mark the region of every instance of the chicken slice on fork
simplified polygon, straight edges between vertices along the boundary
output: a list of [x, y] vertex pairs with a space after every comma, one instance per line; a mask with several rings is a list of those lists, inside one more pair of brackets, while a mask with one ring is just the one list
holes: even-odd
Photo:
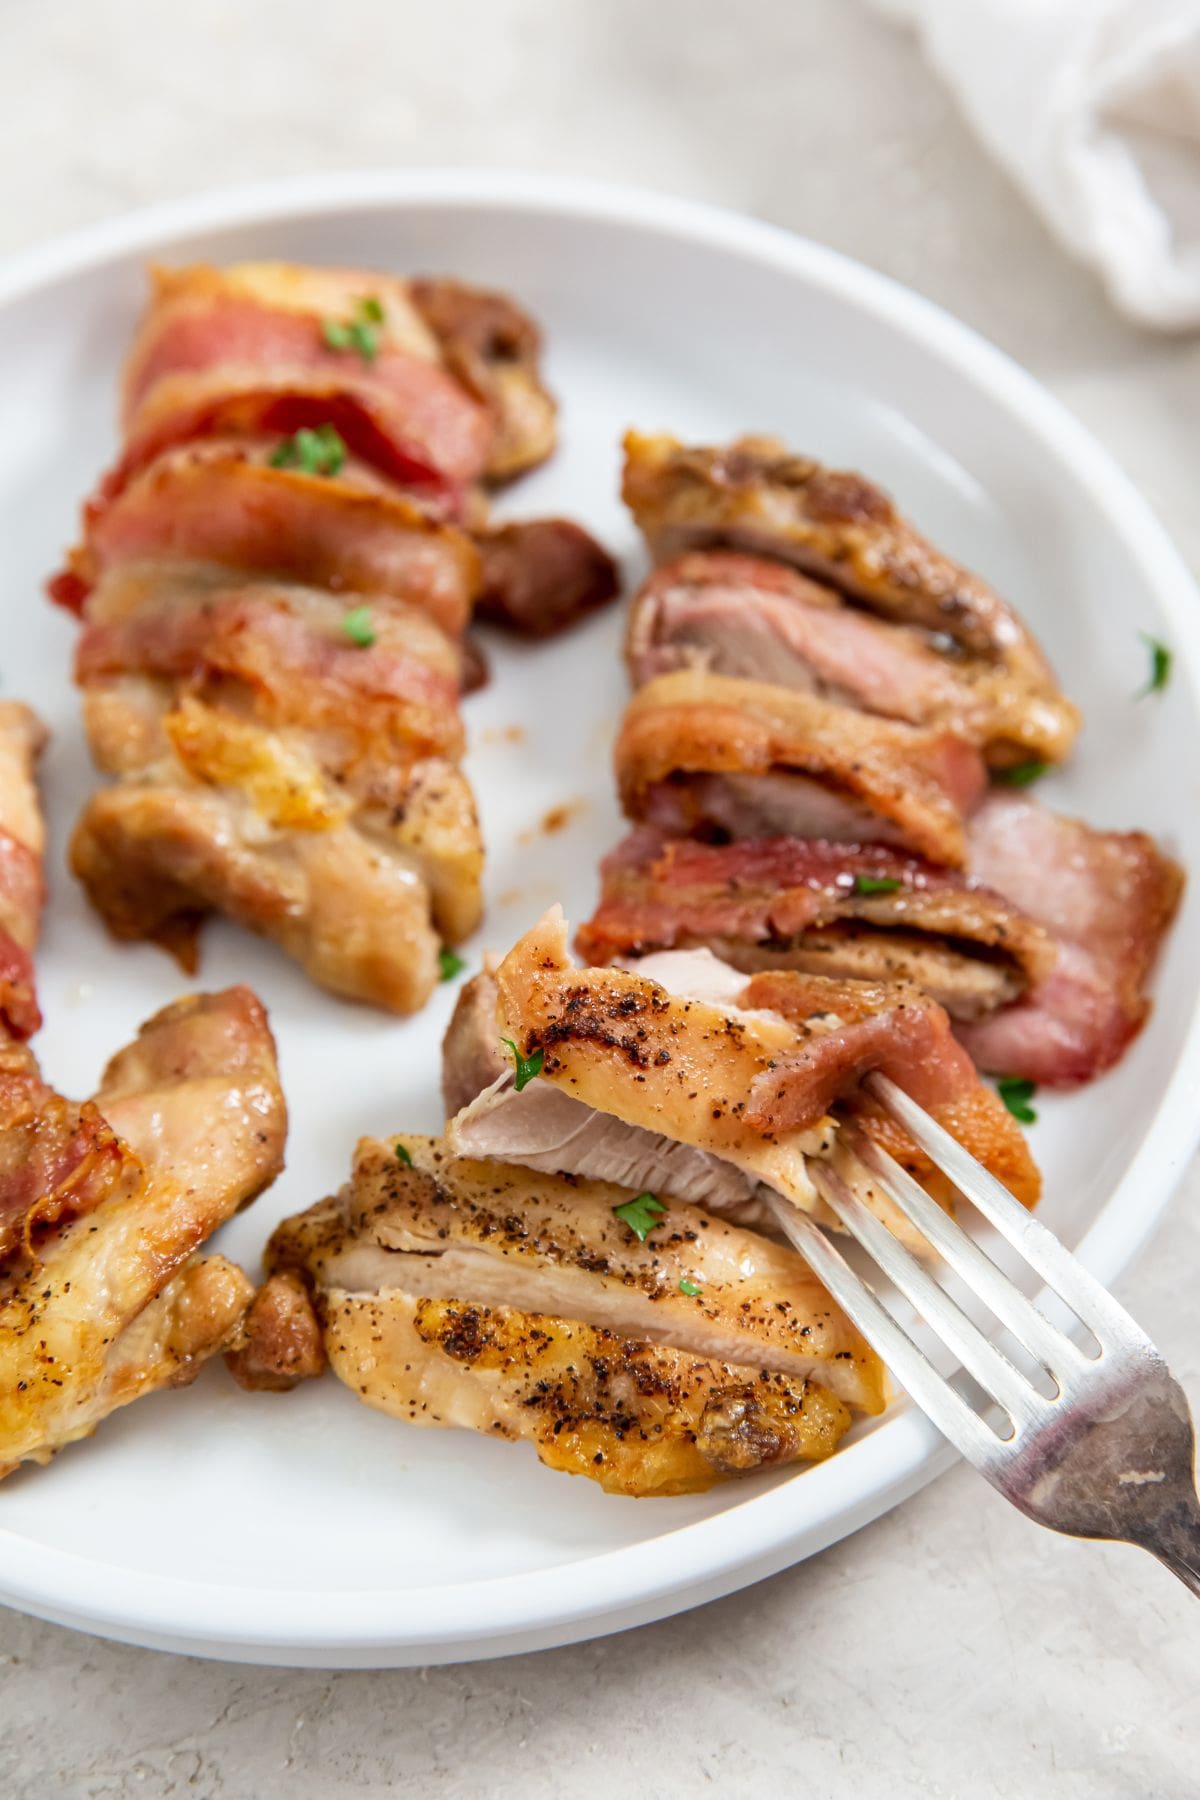
[[[25, 1462], [45, 1463], [62, 1447], [90, 1434], [111, 1411], [155, 1389], [188, 1383], [206, 1359], [232, 1343], [254, 1292], [245, 1275], [223, 1257], [197, 1254], [213, 1231], [272, 1181], [281, 1169], [286, 1121], [273, 1040], [262, 1006], [247, 988], [183, 1000], [159, 1012], [109, 1064], [95, 1100], [75, 1108], [42, 1084], [27, 1051], [17, 1051], [0, 1083], [0, 1221], [9, 1220], [0, 1242], [0, 1473]], [[22, 1070], [11, 1065], [16, 1053], [27, 1059]]]
[[[945, 1202], [950, 1192], [911, 1144], [879, 1117], [858, 1086], [866, 1073], [881, 1069], [934, 1114], [1028, 1206], [1037, 1199], [1041, 1181], [1020, 1129], [956, 1043], [944, 1010], [915, 989], [776, 972], [747, 977], [703, 951], [663, 953], [631, 969], [576, 968], [567, 958], [565, 921], [555, 908], [500, 963], [495, 976], [493, 1082], [448, 1123], [448, 1139], [458, 1152], [612, 1180], [693, 1201], [739, 1221], [768, 1225], [772, 1212], [760, 1189], [782, 1192], [805, 1210], [822, 1211], [806, 1170], [807, 1158], [837, 1156], [838, 1119], [850, 1111]], [[462, 1005], [446, 1053], [448, 1086], [460, 1089], [467, 1069], [483, 1070], [481, 1051], [465, 1035], [487, 1030], [486, 1000]]]
[[360, 1142], [351, 1181], [341, 1194], [280, 1225], [267, 1250], [273, 1281], [292, 1271], [308, 1282], [333, 1371], [368, 1404], [415, 1423], [464, 1426], [531, 1443], [549, 1466], [595, 1479], [609, 1491], [637, 1495], [698, 1491], [734, 1474], [829, 1454], [850, 1423], [850, 1409], [877, 1413], [885, 1399], [881, 1367], [795, 1253], [682, 1204], [656, 1204], [642, 1220], [642, 1200], [627, 1188], [453, 1157], [442, 1141], [406, 1135], [396, 1140]]

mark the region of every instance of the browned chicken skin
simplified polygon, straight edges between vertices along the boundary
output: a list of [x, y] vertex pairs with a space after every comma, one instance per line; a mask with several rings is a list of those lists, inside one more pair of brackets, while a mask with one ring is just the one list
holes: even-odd
[[658, 561], [688, 549], [726, 545], [785, 560], [851, 596], [882, 617], [947, 636], [969, 653], [1003, 664], [1036, 692], [1057, 692], [1040, 647], [1013, 610], [980, 579], [936, 550], [898, 513], [889, 497], [859, 474], [827, 469], [812, 459], [791, 454], [777, 439], [746, 437], [725, 448], [689, 447], [668, 435], [627, 434], [623, 495]]

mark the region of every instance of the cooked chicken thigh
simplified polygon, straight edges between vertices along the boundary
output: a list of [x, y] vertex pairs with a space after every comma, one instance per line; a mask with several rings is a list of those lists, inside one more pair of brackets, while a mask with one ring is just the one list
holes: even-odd
[[[884, 619], [913, 626], [1005, 668], [1032, 693], [1061, 697], [1040, 648], [1020, 618], [986, 583], [935, 549], [899, 514], [889, 497], [857, 473], [827, 469], [812, 459], [792, 454], [776, 439], [747, 437], [725, 448], [689, 447], [666, 435], [627, 434], [623, 496], [659, 562], [688, 550], [727, 546], [786, 561], [849, 596]], [[1069, 731], [1072, 721], [1069, 707], [1062, 723]]]
[[678, 1203], [656, 1204], [643, 1231], [634, 1193], [610, 1184], [559, 1178], [452, 1156], [440, 1141], [408, 1136], [359, 1144], [352, 1181], [342, 1194], [279, 1226], [267, 1251], [272, 1271], [298, 1271], [310, 1285], [332, 1368], [368, 1404], [415, 1423], [459, 1425], [530, 1442], [548, 1465], [595, 1479], [609, 1491], [637, 1495], [696, 1491], [734, 1473], [829, 1454], [849, 1423], [848, 1407], [874, 1412], [884, 1404], [883, 1374], [876, 1358], [794, 1253]]
[[73, 1107], [41, 1083], [27, 1051], [11, 1051], [0, 1085], [0, 1244], [0, 1473], [25, 1461], [44, 1463], [60, 1448], [89, 1434], [114, 1409], [157, 1388], [190, 1382], [205, 1359], [232, 1343], [254, 1291], [243, 1273], [221, 1257], [201, 1258], [196, 1251], [218, 1226], [272, 1181], [281, 1167], [286, 1121], [273, 1041], [262, 1007], [246, 988], [181, 1001], [158, 1014], [109, 1065], [94, 1103]]

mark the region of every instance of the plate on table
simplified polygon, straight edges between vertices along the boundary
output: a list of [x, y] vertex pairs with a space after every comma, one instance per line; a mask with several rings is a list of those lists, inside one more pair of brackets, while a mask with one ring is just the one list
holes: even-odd
[[[41, 597], [41, 584], [74, 534], [77, 506], [114, 448], [116, 376], [143, 298], [146, 260], [277, 258], [451, 274], [513, 291], [545, 327], [548, 377], [562, 404], [560, 450], [549, 466], [508, 490], [501, 511], [578, 517], [621, 557], [630, 583], [644, 568], [637, 537], [617, 498], [620, 435], [629, 424], [710, 443], [756, 430], [885, 485], [921, 529], [1013, 600], [1040, 637], [1087, 722], [1073, 765], [1043, 785], [1049, 803], [1101, 825], [1149, 829], [1192, 871], [1200, 869], [1200, 595], [1139, 496], [1101, 449], [1029, 376], [935, 307], [842, 257], [751, 220], [657, 196], [535, 177], [418, 171], [320, 179], [193, 200], [101, 225], [0, 268], [0, 386], [11, 426], [0, 441], [0, 606], [5, 623], [0, 692], [30, 699], [54, 731], [44, 773], [52, 896], [39, 963], [42, 1064], [58, 1088], [89, 1093], [110, 1050], [187, 984], [156, 948], [112, 946], [64, 868], [64, 841], [92, 778], [69, 674], [76, 626]], [[834, 1459], [808, 1470], [675, 1499], [629, 1501], [544, 1469], [529, 1451], [464, 1432], [416, 1431], [356, 1404], [332, 1377], [283, 1396], [239, 1392], [217, 1362], [191, 1389], [139, 1402], [52, 1464], [0, 1486], [0, 1600], [44, 1617], [140, 1644], [250, 1661], [345, 1667], [442, 1662], [550, 1646], [644, 1622], [728, 1592], [822, 1549], [904, 1499], [948, 1465], [952, 1453], [911, 1407], [859, 1426]], [[489, 643], [494, 678], [465, 708], [487, 845], [487, 922], [465, 958], [508, 945], [556, 898], [576, 924], [593, 908], [599, 858], [620, 836], [610, 752], [625, 696], [618, 608], [545, 647]], [[340, 1184], [360, 1133], [439, 1129], [439, 1043], [458, 984], [446, 984], [419, 1017], [399, 1021], [322, 995], [272, 948], [224, 923], [205, 934], [203, 986], [250, 981], [270, 1008], [292, 1120], [286, 1174], [213, 1242], [253, 1272], [272, 1225]], [[1106, 1282], [1119, 1275], [1159, 1218], [1196, 1138], [1200, 1042], [1200, 883], [1193, 884], [1159, 970], [1154, 1016], [1121, 1067], [1086, 1091], [1041, 1102], [1032, 1143], [1046, 1178], [1045, 1218]], [[1168, 692], [1134, 705], [1146, 658], [1141, 631], [1170, 643], [1176, 658]]]

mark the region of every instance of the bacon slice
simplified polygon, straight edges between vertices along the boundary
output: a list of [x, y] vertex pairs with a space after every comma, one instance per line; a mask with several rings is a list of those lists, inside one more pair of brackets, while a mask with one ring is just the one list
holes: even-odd
[[602, 863], [602, 897], [597, 911], [576, 935], [579, 952], [588, 962], [601, 965], [658, 951], [706, 946], [725, 962], [750, 973], [771, 967], [842, 978], [907, 979], [939, 1001], [953, 1017], [973, 1018], [1013, 999], [1050, 970], [1056, 953], [1044, 930], [979, 880], [878, 845], [861, 846], [791, 838], [749, 840], [720, 846], [667, 838], [645, 826], [631, 834]]
[[407, 1134], [398, 1140], [360, 1142], [351, 1181], [342, 1194], [282, 1223], [268, 1245], [268, 1267], [299, 1273], [308, 1284], [334, 1372], [367, 1403], [414, 1423], [466, 1426], [530, 1442], [549, 1466], [597, 1479], [607, 1490], [637, 1495], [697, 1491], [734, 1474], [829, 1453], [850, 1422], [848, 1409], [881, 1410], [884, 1384], [880, 1363], [795, 1253], [680, 1204], [669, 1206], [646, 1242], [639, 1242], [618, 1211], [635, 1197], [627, 1188], [452, 1157], [440, 1141]]
[[346, 446], [346, 467], [358, 485], [389, 486], [413, 497], [429, 515], [457, 521], [469, 507], [466, 490], [429, 461], [427, 455], [397, 436], [393, 424], [367, 395], [348, 390], [340, 380], [323, 386], [311, 381], [304, 392], [281, 391], [270, 385], [209, 394], [205, 377], [196, 384], [202, 390], [189, 406], [181, 393], [176, 408], [157, 424], [142, 430], [126, 446], [118, 461], [104, 474], [84, 508], [85, 521], [93, 526], [136, 476], [167, 452], [189, 444], [220, 441], [235, 445], [253, 460], [270, 461], [282, 442], [303, 429], [333, 428]]
[[232, 1343], [253, 1292], [247, 1278], [223, 1258], [195, 1254], [212, 1232], [273, 1179], [281, 1167], [286, 1120], [273, 1043], [262, 1007], [248, 990], [236, 987], [222, 994], [192, 997], [162, 1011], [109, 1066], [95, 1101], [75, 1108], [41, 1083], [29, 1053], [9, 1047], [0, 1079], [0, 1224], [8, 1254], [0, 1275], [0, 1475], [24, 1461], [46, 1463], [57, 1450], [90, 1434], [111, 1411], [150, 1391], [191, 1381], [204, 1360]]
[[789, 689], [689, 670], [656, 678], [634, 696], [625, 716], [614, 755], [625, 814], [679, 836], [698, 831], [733, 838], [786, 835], [898, 844], [949, 866], [962, 866], [966, 849], [964, 817], [981, 798], [986, 778], [978, 753], [954, 735], [872, 718]]
[[[457, 704], [461, 661], [454, 645], [418, 609], [386, 597], [333, 596], [319, 590], [262, 583], [232, 584], [217, 571], [159, 564], [123, 567], [110, 574], [91, 598], [76, 653], [75, 678], [92, 696], [119, 676], [138, 675], [185, 683], [203, 698], [236, 692], [260, 720], [275, 727], [301, 727], [320, 736], [325, 761], [346, 774], [368, 756], [409, 765], [423, 756], [461, 756], [465, 744]], [[346, 611], [367, 605], [372, 643], [362, 646], [346, 635]]]
[[0, 1031], [22, 1040], [32, 1035], [42, 1023], [36, 999], [32, 953], [37, 941], [45, 895], [43, 871], [44, 828], [36, 786], [36, 768], [48, 735], [32, 710], [18, 701], [0, 701]]
[[423, 610], [449, 637], [460, 637], [468, 621], [479, 578], [478, 555], [466, 535], [438, 522], [412, 500], [342, 480], [257, 463], [242, 449], [220, 442], [170, 451], [142, 471], [88, 524], [83, 545], [69, 555], [67, 569], [50, 583], [52, 597], [77, 612], [105, 572], [120, 565], [156, 560], [204, 562], [345, 593], [391, 596]]
[[971, 826], [971, 866], [980, 879], [1000, 888], [1045, 928], [1058, 947], [1053, 968], [1021, 1000], [986, 1019], [961, 1028], [962, 1039], [980, 1067], [1054, 1086], [1083, 1083], [1115, 1065], [1143, 1026], [1152, 1004], [1143, 990], [1182, 895], [1183, 873], [1143, 832], [1101, 832], [1077, 820], [1061, 817], [1023, 796], [995, 794], [981, 808]]
[[62, 1099], [42, 1080], [33, 1054], [24, 1046], [5, 1039], [0, 1042], [0, 1272], [17, 1260], [28, 1266], [36, 1262], [39, 1244], [61, 1224], [89, 1213], [120, 1186], [134, 1165], [91, 1101], [78, 1105]]
[[626, 436], [623, 494], [657, 561], [665, 560], [689, 549], [728, 546], [777, 557], [830, 584], [885, 618], [950, 638], [972, 655], [992, 659], [1023, 678], [1032, 690], [1057, 696], [1057, 687], [1039, 646], [1013, 610], [982, 581], [934, 549], [896, 510], [890, 498], [859, 474], [830, 470], [811, 459], [793, 455], [775, 438], [743, 438], [727, 448], [691, 448], [668, 436], [647, 436], [633, 432]]
[[990, 763], [1000, 767], [1024, 760], [1059, 761], [1069, 752], [1077, 730], [1078, 716], [1071, 703], [984, 657], [936, 648], [925, 631], [880, 620], [843, 603], [834, 591], [775, 561], [731, 552], [688, 552], [656, 570], [633, 600], [625, 652], [635, 686], [683, 667], [786, 686], [914, 725], [942, 727], [977, 745]]
[[[323, 269], [277, 263], [254, 263], [219, 269], [204, 265], [152, 271], [152, 295], [125, 369], [123, 423], [131, 445], [178, 440], [183, 423], [206, 407], [243, 395], [310, 396], [326, 407], [331, 400], [357, 404], [391, 451], [463, 484], [474, 480], [486, 469], [497, 432], [488, 409], [449, 366], [414, 302], [409, 282], [363, 270]], [[383, 316], [370, 322], [376, 352], [368, 358], [353, 346], [332, 348], [325, 337], [324, 322], [348, 323], [360, 316], [364, 299]], [[327, 409], [322, 420], [338, 421]]]

